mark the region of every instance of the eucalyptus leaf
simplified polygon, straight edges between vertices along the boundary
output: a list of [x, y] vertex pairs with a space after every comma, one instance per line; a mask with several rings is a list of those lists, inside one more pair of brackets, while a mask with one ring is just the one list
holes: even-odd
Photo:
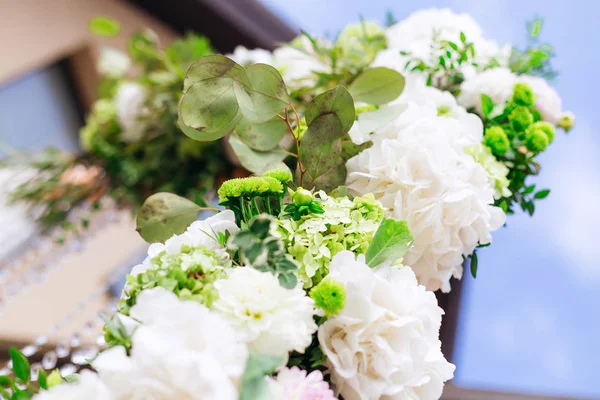
[[403, 220], [399, 221], [391, 218], [385, 218], [380, 225], [375, 234], [365, 254], [366, 263], [370, 266], [375, 267], [386, 262], [394, 262], [400, 259], [411, 247], [414, 239], [408, 226], [407, 222]]
[[275, 372], [276, 368], [284, 361], [282, 357], [250, 353], [242, 379], [240, 395], [240, 400], [270, 400], [270, 394], [267, 383], [264, 377]]
[[89, 23], [89, 28], [91, 32], [98, 36], [105, 37], [113, 37], [118, 35], [120, 31], [120, 24], [116, 21], [107, 17], [94, 17]]
[[341, 123], [343, 132], [346, 132], [350, 130], [355, 121], [355, 112], [354, 101], [351, 95], [344, 86], [339, 85], [324, 92], [317, 96], [307, 105], [305, 115], [308, 126], [317, 118], [326, 114], [335, 114], [339, 119]]
[[357, 76], [348, 89], [354, 100], [370, 104], [379, 105], [387, 103], [394, 100], [399, 97], [404, 89], [405, 83], [405, 79], [403, 75], [396, 71], [385, 67], [377, 67], [364, 70], [361, 74]]
[[359, 144], [354, 143], [347, 132], [342, 139], [342, 157], [345, 163], [351, 158], [357, 155], [364, 150], [369, 148], [374, 144], [370, 141]]
[[362, 113], [358, 115], [358, 126], [360, 131], [366, 134], [373, 132], [394, 120], [407, 110], [408, 106], [407, 104], [396, 104], [392, 105], [388, 105], [380, 108], [378, 110]]
[[231, 59], [221, 55], [207, 55], [198, 59], [189, 67], [184, 82], [184, 93], [194, 84], [203, 80], [224, 77], [242, 79], [244, 68]]
[[288, 126], [286, 122], [277, 117], [275, 117], [265, 122], [254, 124], [245, 119], [242, 119], [235, 129], [237, 136], [247, 145], [254, 150], [263, 151], [267, 151], [275, 149], [288, 131]]
[[251, 172], [256, 173], [261, 173], [271, 168], [270, 167], [279, 163], [286, 157], [286, 153], [279, 148], [266, 152], [257, 151], [252, 149], [240, 139], [237, 135], [234, 134], [229, 137], [229, 144], [236, 155], [242, 166]]
[[286, 86], [280, 74], [274, 67], [264, 64], [253, 64], [246, 68], [245, 73], [248, 81], [243, 81], [236, 78], [236, 83], [234, 86], [235, 95], [237, 99], [241, 112], [248, 121], [256, 123], [265, 122], [273, 118], [285, 107], [289, 104], [289, 98]]
[[204, 130], [204, 131], [197, 130], [184, 124], [180, 113], [179, 113], [177, 125], [182, 132], [188, 137], [197, 141], [212, 141], [217, 140], [223, 137], [233, 129], [241, 118], [241, 113], [238, 113], [231, 121], [231, 122], [219, 131], [212, 132]]
[[182, 197], [169, 193], [158, 193], [149, 197], [142, 206], [137, 216], [136, 223], [136, 229], [145, 240], [150, 243], [165, 241], [174, 235], [183, 233], [188, 226], [197, 219], [198, 213], [203, 209], [193, 202]]

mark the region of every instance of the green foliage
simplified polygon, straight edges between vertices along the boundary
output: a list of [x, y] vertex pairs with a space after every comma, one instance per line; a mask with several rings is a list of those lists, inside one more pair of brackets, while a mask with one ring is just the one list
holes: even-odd
[[275, 373], [276, 369], [284, 360], [280, 357], [250, 353], [242, 379], [240, 394], [240, 400], [270, 400], [270, 394], [267, 383], [264, 377]]
[[341, 283], [330, 278], [326, 278], [310, 290], [309, 295], [314, 300], [317, 307], [324, 311], [326, 316], [329, 317], [336, 315], [344, 309], [346, 296], [346, 292], [345, 287]]
[[243, 118], [235, 128], [235, 132], [240, 140], [251, 149], [264, 152], [272, 150], [278, 147], [279, 143], [288, 131], [288, 124], [277, 116], [265, 122], [259, 123], [252, 123]]
[[[128, 351], [132, 348], [132, 341], [131, 334], [127, 330], [120, 318], [116, 315], [111, 318], [101, 312], [100, 315], [105, 324], [103, 330], [105, 340], [108, 346], [112, 347], [115, 346], [123, 346]], [[129, 312], [129, 307], [125, 310], [123, 309], [119, 310], [127, 315]], [[50, 375], [50, 380], [54, 379], [57, 377]]]
[[31, 377], [30, 364], [26, 357], [16, 348], [12, 347], [9, 350], [10, 359], [12, 363], [12, 371], [15, 376], [0, 376], [0, 398], [8, 400], [16, 400], [31, 399], [42, 389], [47, 388], [45, 372], [41, 369], [38, 375], [37, 383], [32, 381]]
[[118, 35], [120, 31], [120, 24], [116, 21], [107, 17], [103, 17], [99, 16], [94, 18], [90, 20], [89, 24], [89, 28], [95, 35], [103, 37], [113, 37]]
[[374, 267], [386, 263], [394, 263], [401, 259], [404, 255], [411, 247], [414, 239], [406, 221], [400, 221], [389, 218], [385, 218], [381, 223], [374, 236], [365, 254], [366, 261], [369, 266]]
[[262, 214], [252, 218], [248, 223], [247, 228], [243, 228], [229, 239], [228, 244], [228, 248], [237, 252], [242, 265], [252, 267], [263, 272], [270, 272], [277, 277], [281, 286], [290, 289], [296, 287], [297, 281], [296, 271], [298, 266], [291, 256], [287, 254], [283, 240], [275, 236], [271, 232], [271, 227], [274, 221], [273, 217], [266, 214]]
[[238, 159], [241, 165], [246, 169], [251, 172], [259, 174], [273, 167], [282, 165], [282, 161], [287, 155], [283, 150], [278, 147], [270, 151], [258, 151], [251, 148], [236, 135], [230, 135], [228, 142]]
[[481, 98], [481, 105], [482, 113], [484, 117], [488, 117], [489, 115], [492, 111], [494, 107], [493, 101], [492, 101], [490, 97], [485, 94], [482, 93]]
[[540, 42], [540, 35], [543, 25], [543, 19], [536, 18], [527, 23], [527, 46], [523, 51], [513, 47], [509, 65], [511, 70], [518, 74], [536, 75], [549, 80], [555, 77], [558, 74], [553, 69], [551, 63], [552, 58], [555, 56], [553, 48], [550, 44]]
[[341, 129], [346, 132], [350, 130], [355, 120], [354, 98], [345, 87], [340, 85], [324, 92], [317, 96], [307, 105], [305, 114], [306, 122], [309, 126], [319, 117], [329, 114], [334, 114], [339, 120], [341, 124]]
[[394, 100], [401, 95], [405, 85], [405, 79], [403, 75], [396, 71], [385, 67], [376, 67], [364, 70], [361, 74], [357, 76], [349, 87], [349, 91], [356, 101], [364, 102], [370, 104], [379, 105], [387, 103]]
[[142, 206], [136, 218], [136, 229], [145, 240], [150, 243], [163, 242], [175, 234], [182, 234], [188, 226], [197, 219], [198, 213], [203, 209], [193, 202], [179, 196], [169, 193], [158, 193], [149, 197]]
[[476, 249], [469, 258], [470, 258], [470, 271], [473, 278], [477, 278], [478, 266], [478, 257]]
[[9, 353], [12, 363], [12, 368], [15, 375], [20, 382], [24, 384], [28, 383], [30, 379], [30, 366], [28, 361], [24, 355], [17, 349], [13, 347], [9, 348]]

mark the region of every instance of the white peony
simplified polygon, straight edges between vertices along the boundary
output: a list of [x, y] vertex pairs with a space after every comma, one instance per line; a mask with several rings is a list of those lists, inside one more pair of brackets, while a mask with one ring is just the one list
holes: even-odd
[[118, 122], [122, 130], [121, 135], [124, 141], [129, 142], [135, 142], [141, 139], [144, 133], [145, 123], [141, 119], [144, 112], [144, 104], [147, 98], [147, 91], [141, 84], [130, 82], [119, 85], [115, 99], [115, 103]]
[[89, 371], [84, 371], [80, 374], [78, 383], [70, 384], [62, 384], [54, 387], [47, 391], [43, 391], [32, 398], [35, 400], [80, 400], [84, 399], [93, 400], [117, 400], [109, 391], [107, 387], [99, 378], [97, 374]]
[[423, 106], [432, 105], [436, 107], [437, 113], [440, 116], [452, 118], [464, 117], [467, 113], [465, 108], [459, 105], [455, 97], [450, 92], [441, 90], [431, 86], [427, 86], [425, 77], [416, 75], [411, 75], [406, 81], [405, 89], [399, 97], [390, 104], [413, 103], [419, 106]]
[[374, 141], [374, 145], [349, 161], [347, 165], [348, 173], [346, 184], [352, 192], [360, 195], [372, 192], [395, 219], [406, 219], [415, 238], [414, 245], [405, 256], [403, 263], [413, 268], [420, 282], [430, 290], [441, 289], [446, 292], [450, 290], [450, 277], [462, 277], [462, 258], [471, 254], [478, 243], [485, 244], [491, 242], [491, 232], [503, 225], [505, 216], [501, 209], [492, 206], [494, 191], [484, 168], [464, 151], [465, 146], [481, 142], [483, 126], [481, 120], [473, 114], [467, 114], [457, 118], [438, 117], [436, 107], [431, 105], [419, 106], [409, 103], [407, 109], [398, 117], [375, 131], [369, 138]]
[[131, 67], [131, 60], [126, 54], [119, 50], [114, 48], [107, 47], [101, 49], [100, 56], [97, 67], [100, 74], [108, 77], [117, 79], [123, 77]]
[[460, 32], [464, 33], [468, 41], [474, 43], [475, 53], [475, 62], [483, 65], [488, 63], [492, 59], [496, 59], [502, 66], [507, 63], [511, 47], [505, 46], [501, 48], [495, 41], [484, 39], [483, 30], [471, 16], [465, 13], [457, 14], [448, 9], [423, 9], [412, 14], [407, 18], [388, 28], [386, 34], [388, 48], [399, 51], [405, 51], [411, 53], [413, 57], [429, 60], [431, 46], [435, 40], [447, 40], [460, 44]]
[[248, 49], [245, 47], [240, 45], [235, 48], [233, 53], [226, 56], [230, 58], [240, 65], [245, 66], [258, 63], [268, 64], [272, 64], [272, 53], [267, 50], [258, 48], [256, 49]]
[[152, 267], [151, 260], [164, 251], [168, 254], [176, 255], [180, 253], [183, 246], [195, 247], [202, 246], [214, 251], [218, 257], [225, 259], [230, 258], [225, 248], [219, 243], [219, 234], [224, 234], [228, 232], [232, 235], [240, 230], [235, 221], [235, 214], [230, 210], [225, 210], [204, 220], [196, 221], [190, 225], [184, 233], [180, 235], [175, 235], [169, 239], [164, 243], [155, 243], [150, 245], [148, 249], [148, 257], [140, 264], [132, 268], [131, 275], [137, 275]]
[[411, 269], [386, 266], [373, 269], [366, 264], [363, 255], [356, 257], [348, 250], [335, 255], [331, 263], [329, 277], [343, 284], [346, 290], [345, 306], [341, 313], [329, 319], [319, 327], [318, 337], [322, 350], [327, 357], [333, 383], [345, 400], [410, 399], [432, 400], [441, 397], [444, 382], [452, 378], [455, 367], [446, 361], [441, 351], [439, 332], [443, 310], [438, 307], [435, 295], [419, 285]]
[[520, 82], [528, 84], [531, 88], [536, 97], [536, 101], [535, 106], [542, 115], [542, 119], [556, 125], [560, 117], [562, 110], [562, 102], [560, 97], [556, 91], [542, 78], [526, 75], [516, 75], [507, 68], [494, 68], [485, 71], [475, 77], [465, 80], [461, 85], [461, 92], [458, 97], [458, 102], [467, 109], [474, 108], [478, 114], [482, 115], [481, 104], [481, 95], [485, 94], [490, 97], [494, 104], [503, 104], [511, 98], [515, 84]]
[[117, 400], [143, 400], [151, 398], [155, 400], [170, 400], [237, 399], [239, 382], [244, 371], [248, 353], [246, 346], [238, 341], [237, 333], [217, 314], [195, 302], [180, 301], [173, 293], [161, 288], [144, 290], [139, 296], [136, 304], [131, 310], [131, 316], [142, 323], [133, 334], [131, 355], [127, 356], [124, 347], [117, 346], [100, 354], [92, 364]]
[[562, 101], [556, 90], [549, 85], [547, 81], [542, 78], [528, 75], [522, 75], [518, 78], [520, 83], [521, 82], [528, 84], [535, 94], [536, 98], [535, 107], [542, 114], [542, 119], [555, 125], [557, 125], [562, 113]]
[[237, 331], [248, 345], [250, 349], [258, 353], [287, 357], [289, 351], [297, 351], [301, 353], [309, 346], [312, 340], [312, 334], [318, 329], [312, 318], [315, 312], [313, 300], [300, 288], [288, 289], [282, 287], [275, 276], [268, 272], [261, 272], [249, 267], [240, 267], [233, 270], [227, 279], [217, 280], [214, 285], [218, 292], [219, 297], [213, 304], [213, 309], [222, 315]]

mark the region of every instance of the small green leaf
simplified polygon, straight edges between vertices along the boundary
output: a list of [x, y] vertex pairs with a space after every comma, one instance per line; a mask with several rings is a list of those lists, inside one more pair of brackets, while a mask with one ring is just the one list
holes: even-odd
[[149, 197], [142, 206], [137, 216], [136, 223], [136, 229], [145, 240], [150, 243], [159, 242], [163, 242], [174, 235], [183, 233], [188, 226], [197, 219], [198, 213], [203, 209], [191, 201], [179, 196], [169, 193], [158, 193]]
[[550, 189], [544, 189], [535, 193], [534, 198], [537, 199], [542, 199], [546, 198], [549, 194], [550, 193]]
[[44, 369], [40, 369], [38, 375], [38, 381], [40, 388], [44, 389], [48, 389], [47, 380], [47, 375]]
[[288, 272], [290, 273], [279, 273], [278, 278], [279, 282], [281, 286], [287, 289], [292, 289], [296, 287], [297, 283], [297, 276], [292, 272]]
[[270, 151], [260, 152], [252, 149], [247, 145], [236, 135], [231, 135], [229, 138], [229, 144], [243, 167], [249, 171], [258, 174], [264, 172], [269, 169], [274, 165], [281, 162], [286, 157], [286, 153], [279, 148]]
[[242, 379], [240, 395], [240, 400], [270, 400], [270, 394], [267, 383], [264, 378], [267, 375], [274, 373], [277, 367], [285, 360], [281, 357], [265, 355], [261, 355], [254, 353], [250, 353]]
[[490, 97], [485, 94], [481, 94], [481, 106], [482, 112], [484, 117], [487, 117], [494, 108], [494, 104]]
[[391, 218], [385, 218], [380, 225], [375, 234], [365, 254], [366, 263], [370, 266], [375, 267], [385, 262], [394, 262], [400, 259], [411, 247], [414, 239], [408, 226], [407, 222], [403, 220], [399, 221]]
[[477, 277], [478, 265], [478, 258], [477, 253], [475, 250], [471, 256], [470, 267], [471, 275], [475, 278]]
[[47, 380], [47, 384], [48, 388], [51, 388], [58, 385], [62, 384], [63, 380], [59, 370], [58, 369], [54, 369], [48, 376]]
[[401, 95], [405, 85], [405, 79], [403, 75], [396, 71], [385, 67], [377, 67], [364, 70], [352, 83], [349, 88], [349, 92], [353, 96], [354, 100], [377, 105], [384, 104], [394, 100]]
[[278, 145], [280, 141], [288, 131], [288, 127], [286, 122], [277, 117], [275, 117], [265, 122], [254, 124], [245, 119], [242, 119], [235, 129], [237, 136], [249, 147], [255, 150], [262, 151], [267, 151], [275, 149]]
[[116, 21], [107, 17], [94, 17], [89, 23], [89, 28], [91, 32], [98, 36], [105, 37], [113, 37], [119, 34], [120, 30], [120, 24]]
[[13, 370], [15, 375], [22, 383], [27, 384], [30, 379], [30, 366], [28, 361], [24, 355], [17, 349], [13, 347], [9, 348], [9, 353], [13, 366]]
[[531, 185], [525, 188], [524, 192], [523, 190], [523, 195], [526, 195], [532, 193], [535, 189], [536, 185], [534, 184], [535, 185]]
[[460, 34], [460, 41], [463, 43], [467, 42], [466, 41], [466, 37], [465, 33], [461, 31]]
[[370, 141], [365, 142], [361, 144], [355, 144], [347, 132], [342, 139], [342, 157], [345, 163], [346, 162], [353, 157], [357, 155], [364, 150], [368, 149], [374, 144]]
[[0, 387], [11, 387], [15, 384], [14, 383], [13, 379], [8, 376], [6, 376], [0, 375]]
[[253, 64], [246, 68], [245, 73], [247, 81], [241, 80], [237, 76], [234, 88], [235, 95], [241, 111], [244, 117], [249, 121], [255, 123], [265, 122], [276, 116], [282, 109], [288, 105], [289, 99], [287, 88], [280, 74], [274, 67], [264, 64]]
[[354, 101], [348, 90], [343, 86], [339, 85], [324, 92], [317, 96], [307, 105], [305, 115], [308, 126], [317, 118], [326, 114], [335, 114], [339, 119], [341, 123], [343, 132], [346, 132], [350, 130], [355, 121], [355, 112]]

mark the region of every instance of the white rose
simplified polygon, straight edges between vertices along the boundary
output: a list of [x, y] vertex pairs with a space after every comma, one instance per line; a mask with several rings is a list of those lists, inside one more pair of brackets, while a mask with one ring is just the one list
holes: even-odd
[[418, 284], [414, 274], [409, 268], [381, 267], [374, 270], [366, 264], [362, 255], [357, 258], [350, 251], [342, 251], [333, 258], [328, 277], [342, 283], [346, 290], [345, 306], [341, 313], [329, 319], [319, 327], [318, 337], [322, 350], [327, 357], [333, 383], [345, 400], [411, 399], [434, 400], [441, 396], [444, 382], [452, 378], [455, 367], [446, 361], [441, 352], [441, 343], [438, 338], [443, 310], [439, 308], [434, 294]]
[[147, 98], [147, 92], [145, 88], [137, 83], [128, 82], [119, 85], [115, 99], [115, 103], [118, 122], [122, 130], [121, 134], [124, 141], [129, 142], [135, 142], [141, 139], [144, 133], [145, 123], [140, 120], [144, 111], [144, 104]]
[[290, 351], [297, 351], [301, 353], [309, 346], [312, 340], [312, 334], [316, 331], [317, 327], [313, 319], [315, 312], [313, 300], [300, 288], [288, 289], [282, 287], [276, 277], [268, 272], [261, 272], [249, 267], [238, 267], [232, 271], [228, 278], [216, 281], [214, 285], [218, 292], [219, 298], [213, 303], [213, 309], [223, 316], [237, 331], [248, 345], [250, 349], [259, 353], [286, 357]]
[[127, 73], [131, 66], [131, 60], [126, 54], [119, 50], [112, 48], [103, 48], [102, 47], [98, 64], [98, 69], [99, 73], [105, 76], [118, 79], [122, 77]]
[[89, 371], [83, 371], [80, 375], [78, 383], [68, 384], [64, 383], [54, 387], [47, 391], [43, 391], [32, 398], [35, 400], [80, 400], [84, 399], [95, 400], [117, 400], [109, 391], [107, 387], [99, 378], [97, 374]]

